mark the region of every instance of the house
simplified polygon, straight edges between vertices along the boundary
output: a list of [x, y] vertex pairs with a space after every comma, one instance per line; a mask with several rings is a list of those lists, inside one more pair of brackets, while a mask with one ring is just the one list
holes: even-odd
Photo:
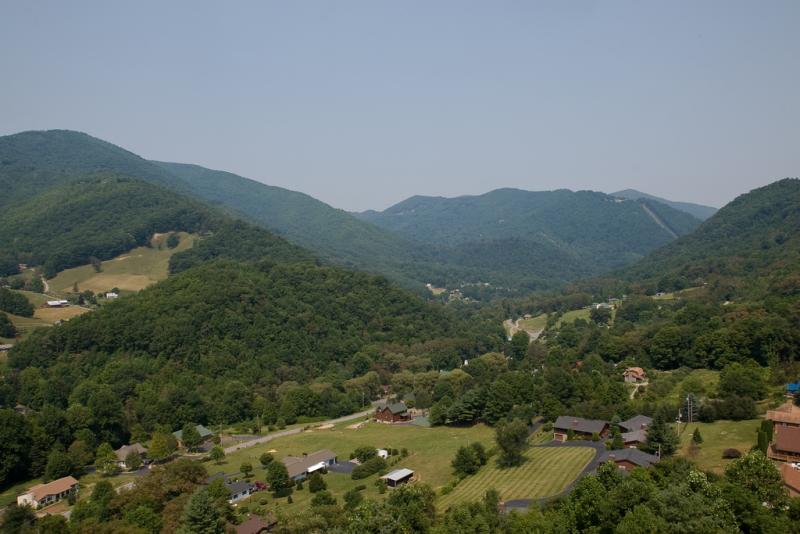
[[326, 467], [337, 463], [337, 456], [333, 451], [327, 450], [322, 450], [309, 454], [305, 454], [299, 457], [289, 456], [282, 459], [282, 461], [286, 467], [290, 478], [294, 480], [303, 480], [312, 473], [326, 468]]
[[26, 406], [21, 404], [17, 404], [14, 408], [15, 411], [20, 414], [24, 416], [27, 416], [34, 412], [34, 410]]
[[647, 416], [641, 415], [637, 415], [627, 420], [620, 422], [619, 425], [622, 430], [626, 432], [631, 432], [639, 430], [643, 430], [649, 427], [652, 423], [653, 419]]
[[[213, 436], [213, 433], [208, 429], [202, 425], [197, 425], [195, 427], [201, 438], [201, 443], [205, 442]], [[183, 438], [183, 433], [182, 429], [172, 433], [176, 439], [179, 446], [183, 447], [182, 436]]]
[[647, 441], [647, 433], [645, 429], [642, 429], [629, 432], [622, 432], [621, 437], [625, 448], [638, 448], [639, 445], [644, 445]]
[[613, 461], [621, 470], [629, 471], [637, 467], [648, 468], [659, 461], [658, 457], [635, 448], [624, 448], [626, 449], [613, 450], [606, 452], [601, 458], [601, 463], [608, 461]]
[[596, 434], [600, 437], [606, 437], [608, 433], [609, 422], [601, 420], [592, 420], [569, 416], [559, 416], [553, 425], [554, 433], [554, 440], [559, 441], [567, 441], [570, 434], [580, 439], [590, 439]]
[[783, 463], [780, 468], [781, 477], [790, 497], [797, 497], [800, 493], [800, 470], [789, 463]]
[[119, 294], [115, 292], [108, 292], [106, 293], [105, 294], [105, 298], [111, 300], [111, 299], [115, 299], [119, 297]]
[[776, 425], [774, 428], [774, 441], [770, 445], [768, 449], [768, 456], [774, 460], [785, 461], [796, 461], [800, 460], [800, 427], [794, 426]]
[[624, 371], [623, 376], [625, 383], [641, 383], [646, 381], [647, 377], [645, 371], [640, 367], [629, 367]]
[[395, 470], [385, 475], [380, 477], [381, 480], [385, 480], [388, 487], [394, 488], [402, 484], [409, 482], [412, 478], [414, 474], [412, 470], [405, 468]]
[[404, 402], [396, 402], [389, 404], [383, 404], [377, 407], [374, 416], [376, 421], [387, 423], [394, 423], [407, 421], [410, 419], [406, 405]]
[[39, 484], [30, 488], [24, 493], [17, 497], [17, 504], [20, 506], [30, 506], [36, 508], [46, 506], [68, 497], [72, 494], [77, 494], [78, 488], [78, 482], [73, 476], [67, 476], [45, 484]]
[[47, 306], [52, 308], [55, 307], [65, 307], [69, 306], [69, 302], [66, 300], [61, 299], [57, 300], [49, 300], [46, 302]]
[[768, 410], [766, 414], [766, 419], [773, 421], [774, 426], [777, 434], [777, 428], [781, 426], [800, 426], [800, 407], [794, 405], [792, 401], [788, 401], [774, 410]]
[[245, 481], [240, 481], [225, 481], [225, 487], [228, 491], [229, 495], [228, 502], [232, 504], [247, 498], [257, 491], [256, 484]]
[[273, 514], [269, 513], [266, 517], [252, 516], [240, 524], [234, 527], [236, 534], [260, 534], [272, 530], [277, 524], [277, 520]]
[[114, 451], [117, 458], [117, 465], [122, 469], [127, 469], [126, 460], [130, 454], [138, 454], [142, 459], [144, 464], [145, 457], [148, 449], [139, 443], [135, 443], [131, 445], [125, 445]]

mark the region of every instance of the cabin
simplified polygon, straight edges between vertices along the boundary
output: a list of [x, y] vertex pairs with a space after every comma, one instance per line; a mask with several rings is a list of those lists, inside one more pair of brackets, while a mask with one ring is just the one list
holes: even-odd
[[395, 470], [379, 478], [384, 480], [389, 488], [395, 488], [410, 481], [413, 477], [414, 473], [411, 469], [404, 468]]
[[595, 434], [601, 438], [607, 437], [608, 433], [609, 425], [608, 421], [598, 420], [592, 420], [569, 416], [559, 416], [553, 425], [554, 433], [554, 440], [563, 442], [568, 440], [571, 434], [574, 438], [583, 439], [591, 439]]
[[129, 455], [134, 454], [138, 454], [142, 459], [142, 463], [147, 463], [146, 460], [147, 448], [138, 442], [131, 445], [125, 445], [114, 451], [117, 458], [117, 466], [122, 469], [127, 469], [126, 461]]
[[800, 460], [800, 426], [775, 425], [774, 430], [774, 440], [770, 445], [768, 449], [768, 456], [774, 460], [795, 462]]
[[633, 383], [635, 384], [645, 382], [647, 378], [645, 371], [640, 367], [630, 367], [624, 370], [623, 376], [625, 383]]
[[404, 402], [395, 402], [397, 403], [383, 404], [377, 407], [375, 413], [374, 417], [376, 421], [390, 424], [392, 423], [405, 422], [410, 420], [407, 407]]
[[653, 423], [653, 419], [647, 416], [641, 415], [637, 415], [627, 420], [620, 422], [619, 427], [625, 432], [631, 432], [639, 430], [644, 430], [649, 427]]
[[67, 476], [45, 484], [39, 484], [30, 488], [24, 493], [17, 497], [17, 504], [20, 506], [30, 506], [34, 508], [42, 507], [59, 501], [72, 495], [77, 495], [78, 489], [78, 482], [73, 476]]
[[613, 450], [606, 452], [602, 457], [601, 463], [608, 461], [612, 461], [620, 470], [629, 471], [637, 467], [648, 468], [659, 461], [658, 457], [635, 448], [624, 448], [626, 449]]
[[[195, 427], [201, 438], [201, 443], [205, 442], [213, 437], [213, 433], [207, 428], [202, 425], [197, 425]], [[182, 439], [183, 435], [182, 429], [177, 431], [173, 432], [173, 435], [176, 439], [180, 447], [184, 446]]]
[[323, 450], [308, 454], [299, 457], [293, 456], [288, 456], [282, 459], [282, 461], [286, 467], [288, 474], [291, 479], [296, 481], [305, 479], [311, 474], [317, 471], [323, 470], [332, 465], [337, 464], [337, 456], [333, 451], [327, 450]]
[[272, 530], [277, 524], [277, 520], [273, 514], [269, 513], [266, 517], [252, 516], [240, 524], [234, 527], [236, 534], [261, 534]]

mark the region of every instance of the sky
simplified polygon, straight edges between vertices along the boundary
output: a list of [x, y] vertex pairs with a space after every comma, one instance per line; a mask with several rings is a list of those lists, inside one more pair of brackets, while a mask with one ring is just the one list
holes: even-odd
[[0, 0], [0, 136], [26, 130], [63, 128], [87, 132], [151, 159], [200, 164], [309, 194], [336, 207], [349, 210], [383, 209], [412, 195], [459, 196], [510, 186], [535, 191], [561, 188], [612, 191], [630, 187], [671, 199], [721, 206], [742, 193], [787, 176], [800, 176], [800, 43], [800, 2], [775, 0], [763, 2], [727, 0], [556, 2], [467, 0], [186, 2], [30, 1]]

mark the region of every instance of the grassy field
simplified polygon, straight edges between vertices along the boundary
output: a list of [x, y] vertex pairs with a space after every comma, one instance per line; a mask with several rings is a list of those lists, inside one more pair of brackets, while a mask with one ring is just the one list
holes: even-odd
[[[722, 459], [722, 452], [728, 448], [734, 448], [744, 453], [750, 450], [756, 441], [756, 431], [761, 423], [761, 419], [740, 421], [717, 421], [713, 423], [695, 423], [681, 426], [681, 446], [679, 454], [688, 458], [695, 462], [701, 469], [721, 473], [731, 460]], [[698, 450], [692, 452], [690, 445], [692, 434], [695, 428], [699, 428], [703, 441]]]
[[438, 504], [441, 510], [463, 501], [478, 501], [487, 490], [492, 488], [498, 491], [502, 500], [521, 499], [535, 499], [557, 495], [565, 489], [579, 474], [595, 455], [595, 450], [588, 447], [564, 447], [562, 448], [532, 448], [526, 453], [527, 461], [519, 467], [503, 469], [497, 467], [494, 458], [476, 474], [463, 480], [451, 493], [440, 498]]
[[72, 292], [74, 286], [77, 282], [79, 291], [90, 290], [96, 293], [104, 293], [116, 287], [123, 291], [138, 291], [167, 277], [169, 259], [173, 254], [190, 248], [194, 242], [195, 236], [181, 232], [179, 245], [173, 249], [168, 249], [164, 243], [167, 235], [159, 235], [153, 238], [151, 247], [140, 247], [110, 260], [102, 262], [101, 272], [96, 273], [90, 264], [62, 271], [53, 279], [49, 281], [51, 292], [62, 295]]
[[558, 321], [557, 326], [566, 323], [574, 323], [578, 319], [583, 319], [588, 321], [590, 317], [590, 309], [580, 309], [578, 310], [572, 310], [564, 313]]
[[[439, 489], [452, 479], [451, 461], [459, 447], [476, 441], [488, 448], [493, 446], [493, 431], [488, 427], [481, 425], [465, 428], [438, 427], [426, 428], [415, 426], [387, 425], [371, 422], [358, 429], [347, 429], [353, 420], [328, 430], [315, 430], [281, 438], [251, 448], [238, 451], [226, 457], [221, 465], [206, 463], [210, 475], [217, 472], [236, 473], [243, 461], [251, 462], [255, 469], [255, 479], [264, 480], [264, 472], [259, 463], [261, 453], [271, 451], [277, 460], [289, 455], [299, 455], [305, 452], [309, 453], [322, 449], [330, 449], [337, 453], [340, 461], [347, 461], [351, 452], [359, 446], [371, 446], [381, 448], [408, 449], [409, 457], [398, 461], [392, 468], [406, 467], [415, 471], [417, 479]], [[377, 474], [361, 480], [351, 480], [350, 475], [330, 472], [325, 478], [329, 489], [340, 502], [344, 493], [358, 485], [365, 485], [364, 498], [381, 498], [375, 485]], [[303, 490], [297, 491], [292, 495], [293, 503], [288, 505], [286, 498], [275, 499], [268, 493], [257, 494], [253, 499], [257, 502], [267, 498], [269, 508], [279, 508], [282, 513], [291, 514], [307, 509], [311, 496], [306, 486]]]
[[547, 314], [542, 314], [535, 317], [520, 320], [518, 324], [520, 328], [527, 331], [531, 331], [542, 330], [546, 326], [548, 317]]

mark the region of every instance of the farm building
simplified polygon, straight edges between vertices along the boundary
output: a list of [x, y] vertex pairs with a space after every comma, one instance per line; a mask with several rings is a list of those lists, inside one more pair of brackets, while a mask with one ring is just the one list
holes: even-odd
[[800, 427], [796, 426], [779, 425], [775, 425], [774, 430], [774, 441], [770, 445], [768, 449], [768, 456], [774, 460], [785, 461], [796, 461], [800, 460]]
[[236, 534], [260, 534], [272, 530], [277, 524], [277, 519], [270, 512], [266, 517], [252, 516], [240, 524], [234, 527]]
[[125, 445], [114, 451], [117, 458], [117, 464], [122, 469], [127, 469], [126, 460], [130, 454], [138, 454], [144, 462], [147, 449], [139, 443], [135, 443], [131, 445]]
[[377, 407], [375, 413], [374, 417], [376, 421], [387, 423], [391, 423], [404, 422], [410, 420], [407, 408], [405, 402], [395, 402], [397, 403], [383, 404]]
[[46, 302], [47, 306], [52, 308], [59, 307], [65, 307], [69, 306], [69, 302], [66, 300], [61, 299], [57, 300], [49, 300]]
[[282, 459], [282, 461], [286, 467], [290, 478], [294, 480], [302, 480], [312, 473], [324, 469], [328, 466], [333, 465], [337, 463], [337, 456], [333, 451], [327, 450], [322, 450], [309, 454], [305, 454], [299, 457], [293, 456], [289, 456]]
[[[195, 427], [201, 438], [202, 442], [204, 442], [211, 438], [214, 434], [210, 430], [202, 425], [197, 425]], [[183, 436], [183, 429], [173, 432], [173, 435], [176, 439], [179, 445], [179, 446], [183, 446], [182, 438]]]
[[17, 501], [18, 505], [23, 506], [27, 505], [35, 508], [45, 506], [51, 504], [68, 497], [78, 491], [78, 481], [70, 475], [45, 484], [39, 484], [30, 488], [24, 493], [17, 497]]
[[626, 369], [623, 374], [624, 381], [627, 383], [641, 383], [647, 380], [646, 372], [640, 367], [631, 367]]
[[635, 448], [624, 448], [626, 449], [614, 450], [609, 451], [603, 455], [602, 462], [613, 461], [621, 470], [629, 471], [636, 467], [648, 468], [659, 461], [658, 457]]
[[581, 439], [591, 439], [595, 434], [600, 437], [607, 437], [609, 425], [608, 421], [586, 419], [568, 416], [559, 416], [553, 425], [554, 433], [554, 440], [559, 441], [566, 441], [571, 436]]
[[395, 470], [379, 478], [386, 481], [387, 487], [394, 488], [402, 484], [409, 482], [412, 478], [414, 474], [412, 470], [405, 468]]

